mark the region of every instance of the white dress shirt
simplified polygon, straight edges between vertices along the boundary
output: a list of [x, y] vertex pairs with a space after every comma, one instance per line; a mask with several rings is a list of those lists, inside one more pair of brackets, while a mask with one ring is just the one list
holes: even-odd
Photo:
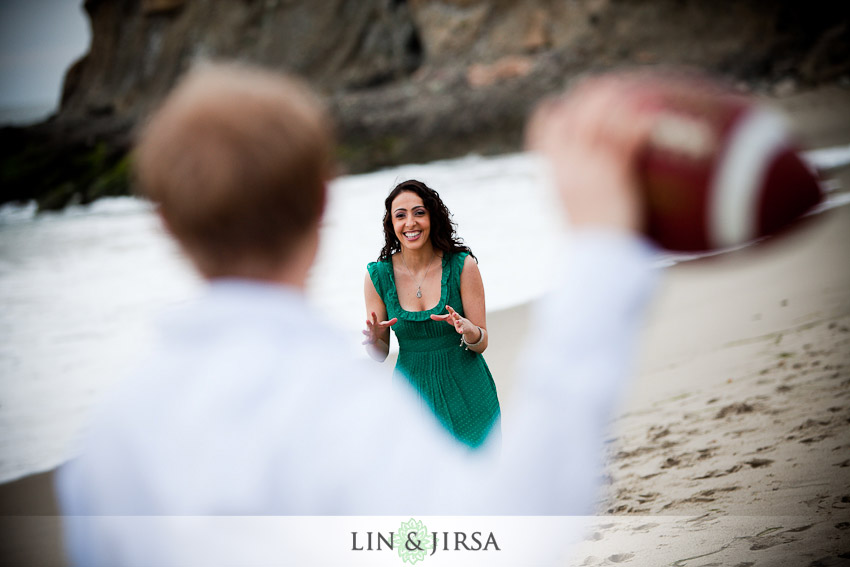
[[[593, 513], [604, 431], [629, 372], [635, 340], [655, 280], [650, 247], [633, 237], [603, 232], [584, 232], [571, 239], [565, 280], [534, 306], [527, 345], [519, 367], [514, 408], [502, 425], [501, 450], [470, 450], [455, 442], [437, 422], [418, 413], [416, 397], [399, 382], [377, 377], [370, 363], [350, 357], [344, 340], [320, 321], [299, 290], [239, 279], [214, 281], [202, 298], [167, 320], [149, 360], [103, 405], [88, 434], [79, 456], [61, 468], [57, 484], [62, 510], [68, 516], [131, 516], [453, 514], [560, 515]], [[154, 537], [68, 518], [65, 533], [72, 560], [78, 565], [151, 564], [169, 553]]]

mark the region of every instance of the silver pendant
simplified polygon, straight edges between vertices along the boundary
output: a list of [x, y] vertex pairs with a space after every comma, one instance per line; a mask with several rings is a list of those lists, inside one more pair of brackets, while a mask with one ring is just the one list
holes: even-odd
[[422, 288], [418, 289], [416, 294], [417, 298], [422, 298], [421, 289]]

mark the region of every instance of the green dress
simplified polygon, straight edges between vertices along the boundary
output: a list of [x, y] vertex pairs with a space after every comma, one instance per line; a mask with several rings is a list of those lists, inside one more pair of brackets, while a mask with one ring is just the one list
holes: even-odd
[[394, 374], [409, 381], [447, 429], [459, 440], [472, 447], [480, 446], [494, 426], [499, 427], [500, 408], [494, 381], [483, 356], [460, 345], [462, 339], [451, 324], [430, 320], [430, 315], [447, 313], [445, 306], [450, 305], [463, 317], [463, 309], [460, 292], [460, 278], [467, 253], [444, 254], [442, 263], [441, 299], [432, 310], [411, 312], [403, 310], [399, 303], [391, 260], [369, 263], [367, 269], [375, 288], [384, 301], [389, 319], [397, 317], [398, 321], [391, 328], [396, 334], [399, 344], [399, 353]]

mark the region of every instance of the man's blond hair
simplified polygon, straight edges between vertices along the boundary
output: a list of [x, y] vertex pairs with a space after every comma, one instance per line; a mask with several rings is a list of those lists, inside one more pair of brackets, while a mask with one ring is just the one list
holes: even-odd
[[190, 71], [171, 93], [143, 130], [133, 157], [140, 192], [156, 203], [167, 225], [205, 277], [238, 276], [261, 277], [281, 266], [306, 234], [319, 220], [324, 205], [326, 184], [332, 174], [332, 137], [327, 117], [316, 96], [302, 83], [286, 75], [235, 64], [208, 64]]

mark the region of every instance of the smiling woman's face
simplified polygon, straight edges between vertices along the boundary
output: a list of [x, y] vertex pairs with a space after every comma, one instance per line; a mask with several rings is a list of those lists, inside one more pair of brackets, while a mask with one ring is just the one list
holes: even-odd
[[430, 233], [430, 215], [419, 195], [411, 191], [402, 191], [393, 201], [391, 207], [392, 222], [395, 234], [404, 249], [419, 249], [429, 241]]

